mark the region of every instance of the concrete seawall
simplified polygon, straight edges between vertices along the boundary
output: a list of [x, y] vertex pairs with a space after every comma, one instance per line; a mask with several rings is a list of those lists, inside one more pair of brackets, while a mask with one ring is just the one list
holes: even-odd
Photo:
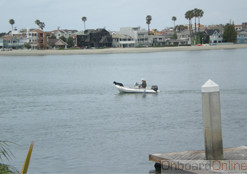
[[139, 48], [115, 48], [95, 49], [84, 49], [64, 50], [20, 50], [4, 51], [0, 51], [0, 56], [34, 56], [55, 55], [73, 55], [94, 54], [108, 54], [129, 53], [145, 53], [158, 52], [179, 51], [191, 51], [210, 50], [231, 49], [236, 49], [247, 48], [247, 44], [231, 44], [233, 45], [228, 45], [208, 46], [210, 45], [202, 46], [189, 46], [169, 47], [163, 47], [155, 48], [157, 47]]

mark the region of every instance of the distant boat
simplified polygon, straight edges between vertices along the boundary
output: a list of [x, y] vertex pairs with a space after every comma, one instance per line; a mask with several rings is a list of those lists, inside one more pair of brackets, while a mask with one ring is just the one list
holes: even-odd
[[133, 88], [125, 86], [122, 83], [116, 82], [115, 81], [113, 82], [115, 86], [119, 91], [121, 93], [151, 93], [153, 94], [161, 92], [158, 90], [158, 86], [156, 85], [151, 86], [153, 87], [149, 87], [143, 88], [139, 87], [139, 85], [137, 85], [137, 82]]

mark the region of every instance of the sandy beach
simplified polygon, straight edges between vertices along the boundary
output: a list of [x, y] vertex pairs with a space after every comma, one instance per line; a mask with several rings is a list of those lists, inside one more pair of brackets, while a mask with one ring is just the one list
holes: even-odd
[[247, 44], [233, 44], [231, 45], [223, 45], [211, 46], [207, 45], [203, 46], [189, 46], [169, 47], [162, 47], [156, 48], [158, 47], [138, 48], [115, 48], [95, 49], [88, 49], [60, 50], [24, 50], [0, 51], [0, 56], [35, 56], [56, 55], [73, 55], [94, 54], [108, 54], [129, 53], [145, 53], [158, 52], [179, 51], [191, 51], [210, 50], [231, 49], [238, 49], [247, 48]]

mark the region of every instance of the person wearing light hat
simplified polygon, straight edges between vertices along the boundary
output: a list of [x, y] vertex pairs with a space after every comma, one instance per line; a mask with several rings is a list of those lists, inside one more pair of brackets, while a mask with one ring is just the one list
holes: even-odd
[[148, 87], [147, 86], [146, 80], [144, 79], [142, 79], [142, 83], [139, 87], [144, 88]]

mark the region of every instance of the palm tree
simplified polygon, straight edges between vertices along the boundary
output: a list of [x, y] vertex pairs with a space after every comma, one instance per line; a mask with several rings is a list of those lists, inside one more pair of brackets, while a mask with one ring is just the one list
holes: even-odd
[[202, 18], [204, 14], [204, 11], [201, 9], [199, 9], [198, 16], [199, 30], [200, 33], [200, 18]]
[[87, 21], [87, 17], [83, 16], [85, 17], [82, 17], [82, 21], [84, 22], [84, 31], [86, 29], [85, 22]]
[[45, 27], [45, 23], [43, 22], [41, 22], [40, 27], [40, 28], [42, 31]]
[[36, 26], [37, 24], [42, 31], [45, 27], [45, 23], [40, 21], [40, 20], [37, 19], [35, 22]]
[[146, 18], [146, 24], [148, 24], [148, 35], [150, 32], [150, 27], [149, 26], [151, 23], [152, 18], [151, 15], [147, 15]]
[[[29, 150], [25, 161], [22, 169], [21, 173], [14, 167], [6, 164], [0, 163], [0, 173], [9, 174], [27, 174], [28, 169], [30, 162], [32, 152], [34, 143], [32, 142], [29, 148]], [[7, 160], [12, 159], [13, 155], [14, 156], [8, 148], [8, 142], [0, 140], [0, 159], [2, 160], [4, 157]]]
[[175, 30], [175, 21], [178, 19], [174, 16], [173, 15], [172, 20], [174, 23], [174, 32]]
[[195, 8], [193, 11], [193, 16], [195, 19], [195, 34], [196, 32], [196, 27], [197, 29], [196, 23], [197, 25], [196, 20], [199, 15], [199, 9]]
[[[12, 32], [11, 33], [13, 37], [13, 26], [15, 22], [14, 19], [10, 19], [9, 22], [11, 24], [12, 28]], [[13, 38], [11, 38], [11, 47], [13, 47]]]
[[[4, 157], [7, 160], [9, 160], [13, 158], [13, 154], [11, 152], [8, 147], [8, 145], [9, 147], [8, 142], [4, 141], [0, 141], [0, 158], [2, 161]], [[11, 166], [6, 164], [0, 163], [0, 173], [13, 174], [19, 173], [15, 167]]]
[[193, 17], [193, 11], [191, 10], [190, 10], [185, 13], [185, 17], [188, 21], [189, 19], [189, 27], [190, 35], [190, 39], [192, 36], [192, 28], [191, 24], [192, 26], [191, 20]]
[[13, 26], [15, 23], [14, 19], [10, 19], [9, 22], [10, 23], [12, 27], [12, 32], [13, 30]]
[[204, 12], [203, 11], [203, 10], [195, 8], [193, 12], [194, 12], [194, 16], [192, 17], [195, 17], [195, 33], [196, 31], [196, 18], [198, 18], [198, 23], [199, 27], [198, 25], [198, 31], [200, 31], [200, 18], [203, 17]]
[[39, 26], [40, 22], [41, 24], [40, 20], [36, 19], [38, 20], [35, 20], [35, 24]]

